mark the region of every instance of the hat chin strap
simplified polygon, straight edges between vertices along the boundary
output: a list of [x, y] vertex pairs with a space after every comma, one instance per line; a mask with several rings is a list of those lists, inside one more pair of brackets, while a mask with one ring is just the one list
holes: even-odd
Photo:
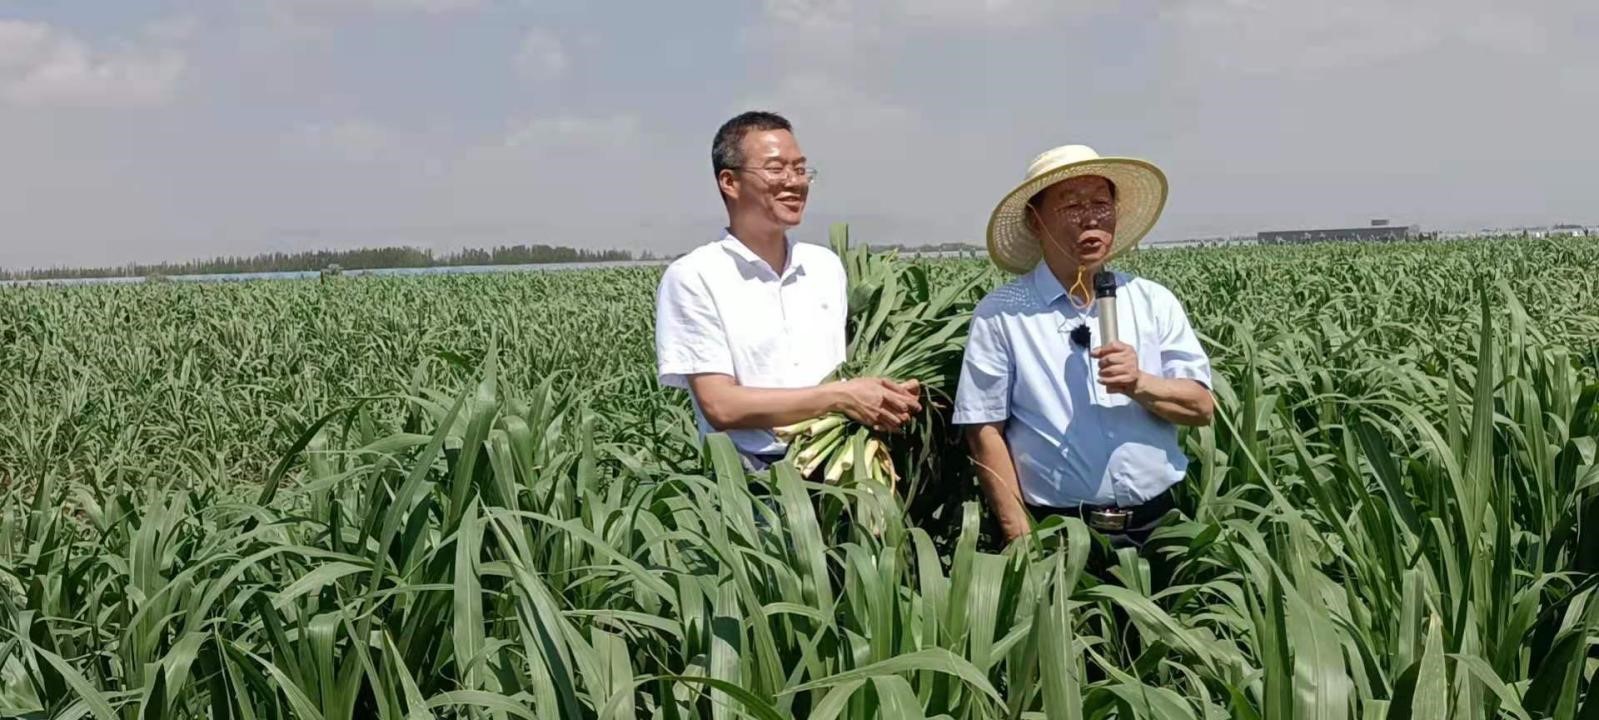
[[[1069, 302], [1080, 311], [1084, 311], [1092, 307], [1093, 299], [1090, 289], [1084, 281], [1085, 273], [1084, 265], [1079, 259], [1075, 281], [1067, 291], [1067, 295]], [[1037, 220], [1038, 227], [1043, 230], [1051, 243], [1065, 254], [1070, 254], [1065, 245], [1059, 242], [1048, 229], [1035, 208], [1029, 203], [1028, 208], [1034, 215]], [[1081, 304], [1077, 300], [1077, 294], [1080, 289], [1084, 300]], [[1047, 262], [1041, 257], [1041, 261]]]

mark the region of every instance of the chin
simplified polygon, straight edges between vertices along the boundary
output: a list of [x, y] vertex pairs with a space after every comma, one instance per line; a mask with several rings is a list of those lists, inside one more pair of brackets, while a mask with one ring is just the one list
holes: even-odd
[[1104, 263], [1108, 257], [1108, 252], [1101, 252], [1083, 255], [1078, 255], [1078, 262], [1083, 265], [1088, 266], [1098, 266]]

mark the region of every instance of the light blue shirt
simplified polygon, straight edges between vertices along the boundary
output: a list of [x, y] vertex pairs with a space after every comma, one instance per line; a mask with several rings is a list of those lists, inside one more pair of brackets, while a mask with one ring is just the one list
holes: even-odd
[[[956, 398], [954, 420], [958, 425], [1006, 422], [1004, 433], [1016, 469], [1023, 499], [1030, 504], [1055, 507], [1086, 505], [1137, 505], [1151, 499], [1182, 479], [1189, 462], [1178, 445], [1176, 425], [1150, 412], [1126, 395], [1110, 393], [1098, 382], [1098, 362], [1089, 356], [1090, 349], [1100, 345], [1097, 311], [1077, 309], [1045, 262], [1033, 271], [993, 291], [979, 303], [973, 317]], [[1211, 386], [1211, 366], [1180, 302], [1166, 287], [1145, 279], [1118, 272], [1116, 300], [1119, 340], [1133, 347], [1143, 370], [1159, 377], [1192, 379]], [[1093, 334], [1087, 348], [1074, 345], [1069, 336], [1073, 328], [1086, 323]]]

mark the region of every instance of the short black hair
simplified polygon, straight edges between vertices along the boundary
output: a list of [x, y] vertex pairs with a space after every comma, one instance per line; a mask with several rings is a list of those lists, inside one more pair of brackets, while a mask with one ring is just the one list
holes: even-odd
[[714, 174], [719, 175], [723, 169], [734, 169], [742, 166], [745, 160], [742, 156], [740, 144], [745, 135], [753, 131], [769, 131], [782, 130], [792, 132], [792, 126], [787, 119], [775, 113], [764, 111], [746, 111], [726, 121], [718, 130], [713, 141], [711, 153]]

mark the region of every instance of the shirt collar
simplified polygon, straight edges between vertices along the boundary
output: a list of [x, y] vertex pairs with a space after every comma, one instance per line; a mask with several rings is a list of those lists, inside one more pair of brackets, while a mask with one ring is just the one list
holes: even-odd
[[[1031, 273], [1031, 279], [1037, 298], [1043, 307], [1048, 307], [1067, 297], [1067, 291], [1045, 262], [1040, 261]], [[1112, 271], [1116, 278], [1116, 284], [1118, 288], [1126, 284], [1126, 279], [1121, 272]], [[1093, 287], [1093, 278], [1085, 275], [1084, 282], [1092, 293]]]
[[1040, 261], [1031, 272], [1031, 280], [1039, 302], [1045, 307], [1049, 307], [1066, 296], [1066, 290], [1050, 269], [1047, 263]]
[[792, 237], [786, 236], [788, 269], [781, 273], [772, 268], [746, 245], [729, 232], [725, 230], [722, 244], [725, 249], [741, 260], [752, 265], [770, 270], [776, 275], [785, 277], [789, 274], [804, 275], [804, 264], [795, 252], [796, 242]]

